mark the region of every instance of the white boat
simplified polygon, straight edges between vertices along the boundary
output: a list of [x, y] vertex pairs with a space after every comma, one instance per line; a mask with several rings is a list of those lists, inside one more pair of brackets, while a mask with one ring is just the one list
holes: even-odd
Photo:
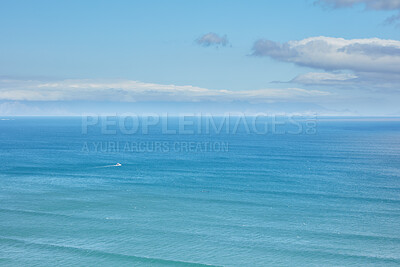
[[123, 164], [117, 163], [113, 166], [123, 166], [121, 165]]

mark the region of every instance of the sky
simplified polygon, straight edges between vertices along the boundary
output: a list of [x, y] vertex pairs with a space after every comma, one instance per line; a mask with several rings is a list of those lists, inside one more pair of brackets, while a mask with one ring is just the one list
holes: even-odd
[[221, 113], [232, 112], [282, 114], [311, 114], [331, 116], [400, 116], [400, 0], [319, 0], [241, 1], [207, 0], [189, 1], [185, 0], [109, 1], [41, 1], [0, 0], [0, 115], [79, 115], [85, 113], [159, 113], [202, 112]]

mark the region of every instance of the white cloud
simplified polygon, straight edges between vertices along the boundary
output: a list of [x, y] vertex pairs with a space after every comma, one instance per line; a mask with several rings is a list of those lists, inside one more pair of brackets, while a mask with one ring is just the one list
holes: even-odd
[[368, 9], [381, 10], [395, 10], [400, 9], [400, 0], [318, 0], [320, 1], [316, 1], [316, 3], [325, 4], [329, 5], [335, 8], [350, 7], [351, 7], [357, 4], [364, 4]]
[[312, 73], [301, 74], [294, 78], [291, 82], [295, 83], [311, 85], [317, 85], [345, 83], [353, 80], [359, 78], [356, 75], [348, 73], [320, 73], [310, 72]]
[[[352, 7], [359, 4], [363, 5], [369, 10], [377, 10], [396, 11], [400, 11], [400, 4], [400, 0], [319, 0], [314, 3], [326, 6], [336, 8], [341, 8]], [[400, 20], [400, 12], [387, 18], [385, 21], [386, 24], [391, 24], [396, 22]]]
[[219, 46], [217, 45], [225, 46], [229, 43], [226, 35], [222, 36], [212, 32], [211, 32], [201, 36], [201, 37], [196, 40], [196, 43], [203, 46], [213, 46], [211, 45]]
[[393, 92], [397, 92], [400, 88], [400, 74], [386, 73], [360, 72], [354, 74], [348, 73], [318, 73], [312, 72], [299, 75], [289, 82], [303, 85], [308, 86], [330, 86], [334, 88], [349, 89], [357, 89], [377, 91], [389, 93], [393, 96]]
[[298, 100], [321, 96], [329, 95], [328, 91], [308, 90], [297, 88], [275, 89], [267, 89], [243, 91], [214, 90], [192, 86], [167, 85], [147, 83], [129, 80], [64, 80], [47, 82], [34, 80], [0, 80], [0, 100], [29, 101], [68, 101], [77, 100], [100, 101], [129, 102], [152, 101], [187, 102], [212, 101], [220, 102], [233, 101], [271, 102], [279, 100], [294, 99]]
[[291, 41], [284, 43], [279, 43], [268, 40], [260, 40], [256, 41], [253, 47], [253, 55], [258, 56], [266, 56], [277, 60], [294, 63], [298, 65], [327, 70], [351, 70], [357, 72], [369, 72], [400, 73], [400, 41], [375, 38], [365, 39], [354, 39], [348, 40], [341, 38], [324, 37], [322, 36], [308, 38], [298, 41]]

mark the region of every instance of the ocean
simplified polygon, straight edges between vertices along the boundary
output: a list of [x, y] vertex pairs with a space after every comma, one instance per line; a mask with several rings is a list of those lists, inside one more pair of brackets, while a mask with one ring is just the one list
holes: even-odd
[[185, 123], [173, 117], [167, 126], [155, 120], [134, 127], [137, 118], [129, 119], [128, 127], [121, 128], [111, 120], [108, 126], [96, 120], [84, 120], [80, 117], [2, 117], [0, 123], [0, 266], [400, 266], [400, 118], [321, 118], [303, 119], [296, 123], [271, 125], [269, 131], [256, 130], [263, 126], [263, 120], [255, 122], [258, 127], [248, 130], [244, 120], [218, 130], [210, 123]]

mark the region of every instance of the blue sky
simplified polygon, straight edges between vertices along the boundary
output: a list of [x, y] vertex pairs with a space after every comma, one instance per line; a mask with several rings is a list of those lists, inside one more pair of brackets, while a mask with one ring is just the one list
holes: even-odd
[[194, 102], [197, 110], [223, 112], [314, 113], [324, 115], [400, 115], [400, 40], [400, 30], [397, 19], [400, 9], [400, 0], [360, 0], [206, 1], [34, 1], [2, 0], [0, 11], [0, 115], [65, 115], [83, 112], [101, 112], [106, 102], [109, 111], [122, 112], [137, 112], [151, 110], [171, 112], [178, 111], [190, 112]]

